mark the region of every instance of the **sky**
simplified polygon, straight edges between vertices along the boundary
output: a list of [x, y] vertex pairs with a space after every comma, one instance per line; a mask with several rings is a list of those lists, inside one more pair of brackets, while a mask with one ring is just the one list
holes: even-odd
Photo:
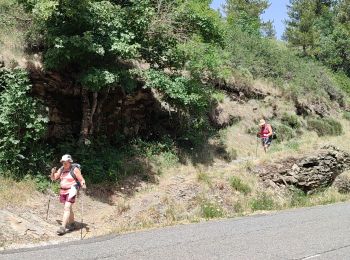
[[[285, 26], [283, 21], [287, 18], [287, 11], [286, 6], [289, 2], [289, 0], [270, 0], [271, 5], [270, 6], [265, 12], [262, 16], [262, 19], [265, 21], [271, 20], [274, 21], [274, 25], [277, 33], [277, 38], [280, 40], [285, 28]], [[215, 9], [219, 9], [225, 2], [225, 0], [213, 0], [211, 7]]]

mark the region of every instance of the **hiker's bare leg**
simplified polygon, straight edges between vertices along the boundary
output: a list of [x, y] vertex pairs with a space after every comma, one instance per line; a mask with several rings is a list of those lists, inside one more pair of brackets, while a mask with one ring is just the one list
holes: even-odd
[[70, 207], [70, 212], [68, 224], [74, 223], [74, 218], [73, 205]]
[[62, 225], [65, 229], [67, 225], [70, 218], [70, 214], [72, 209], [72, 203], [68, 202], [65, 202], [64, 209], [63, 217], [62, 221]]
[[266, 145], [264, 145], [264, 149], [265, 153], [267, 152], [268, 148], [268, 146]]

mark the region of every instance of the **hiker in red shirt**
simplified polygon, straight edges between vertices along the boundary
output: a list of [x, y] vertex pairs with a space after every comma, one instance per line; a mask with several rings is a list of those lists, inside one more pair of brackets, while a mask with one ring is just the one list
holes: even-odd
[[260, 131], [257, 135], [260, 139], [261, 138], [262, 143], [265, 153], [266, 153], [270, 145], [271, 145], [273, 132], [272, 129], [271, 125], [267, 123], [266, 122], [264, 119], [261, 119], [259, 123]]
[[80, 187], [86, 189], [85, 181], [81, 173], [80, 169], [80, 165], [74, 164], [71, 156], [67, 154], [62, 156], [61, 163], [64, 165], [58, 170], [56, 170], [56, 167], [52, 168], [50, 178], [51, 176], [51, 180], [55, 180], [60, 179], [60, 202], [64, 204], [64, 210], [61, 227], [58, 229], [57, 234], [62, 235], [66, 233], [67, 231], [71, 231], [75, 229], [74, 215], [72, 207], [75, 201], [78, 191]]

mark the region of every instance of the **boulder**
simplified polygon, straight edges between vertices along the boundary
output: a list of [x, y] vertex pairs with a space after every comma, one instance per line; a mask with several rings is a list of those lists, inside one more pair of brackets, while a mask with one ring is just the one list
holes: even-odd
[[268, 187], [284, 187], [292, 185], [302, 190], [307, 193], [317, 189], [331, 186], [338, 175], [339, 175], [350, 168], [350, 155], [346, 152], [340, 150], [332, 146], [327, 146], [316, 152], [302, 157], [294, 157], [288, 158], [282, 161], [273, 163], [269, 165], [258, 166], [254, 171]]

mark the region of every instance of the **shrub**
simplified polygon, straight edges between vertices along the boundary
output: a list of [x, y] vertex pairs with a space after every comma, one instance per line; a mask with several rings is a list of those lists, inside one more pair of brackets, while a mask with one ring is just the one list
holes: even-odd
[[276, 141], [278, 142], [287, 141], [295, 137], [296, 136], [296, 132], [290, 126], [276, 122], [271, 124], [273, 128], [273, 131], [276, 132]]
[[320, 136], [328, 136], [326, 135], [332, 136], [336, 136], [340, 135], [344, 132], [343, 131], [341, 123], [331, 118], [323, 118], [325, 119], [317, 118], [312, 118], [307, 120], [308, 129], [312, 131], [314, 131]]
[[44, 109], [39, 103], [28, 94], [31, 88], [26, 72], [18, 69], [14, 70], [9, 70], [4, 68], [0, 68], [0, 85], [2, 88], [0, 94], [0, 166], [1, 170], [9, 172], [12, 177], [21, 178], [27, 174], [36, 175], [41, 173], [45, 170], [46, 162], [50, 153], [41, 140], [46, 131], [46, 125], [49, 119], [43, 114]]
[[214, 203], [210, 202], [203, 202], [201, 205], [201, 209], [203, 217], [207, 219], [218, 218], [223, 217], [224, 215], [224, 213], [221, 207], [218, 205]]
[[252, 199], [251, 204], [251, 208], [253, 211], [260, 210], [272, 210], [276, 208], [277, 208], [277, 206], [272, 197], [265, 192], [260, 192], [257, 197]]
[[349, 121], [350, 121], [350, 112], [346, 111], [344, 112], [343, 113], [343, 118]]
[[298, 118], [298, 116], [290, 114], [285, 113], [282, 117], [281, 120], [283, 124], [287, 125], [292, 128], [295, 129], [297, 129], [301, 127], [301, 124]]
[[230, 182], [230, 186], [237, 191], [242, 193], [245, 194], [249, 194], [251, 191], [251, 189], [249, 185], [245, 183], [239, 178], [235, 176], [232, 176], [229, 181]]

